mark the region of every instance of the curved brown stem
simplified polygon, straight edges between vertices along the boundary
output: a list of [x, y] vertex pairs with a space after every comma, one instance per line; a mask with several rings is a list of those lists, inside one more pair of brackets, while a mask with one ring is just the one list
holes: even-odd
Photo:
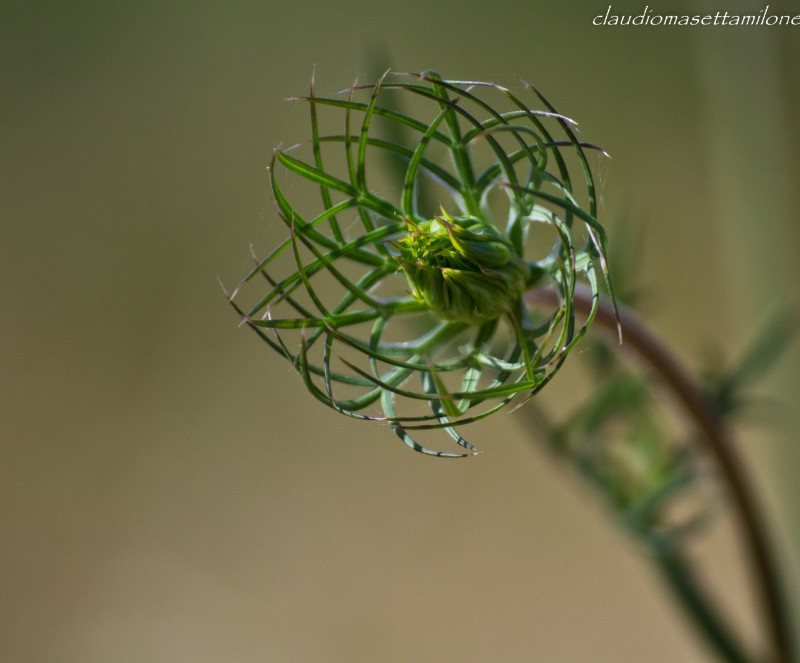
[[[740, 458], [737, 454], [732, 435], [706, 395], [663, 342], [631, 311], [624, 307], [619, 307], [619, 319], [614, 306], [609, 300], [601, 298], [594, 323], [616, 338], [618, 325], [622, 328], [623, 348], [631, 350], [656, 373], [695, 422], [706, 438], [709, 448], [727, 482], [730, 496], [740, 523], [743, 539], [747, 548], [754, 577], [759, 589], [762, 606], [773, 644], [777, 663], [790, 663], [794, 662], [792, 637], [786, 607], [762, 519]], [[533, 304], [558, 305], [558, 294], [552, 289], [542, 288], [526, 293], [526, 300]], [[592, 292], [584, 286], [577, 286], [574, 295], [574, 305], [577, 312], [586, 316], [592, 307]]]

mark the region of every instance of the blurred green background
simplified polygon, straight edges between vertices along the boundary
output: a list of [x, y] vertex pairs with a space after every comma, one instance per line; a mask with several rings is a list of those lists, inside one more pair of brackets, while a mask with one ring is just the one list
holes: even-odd
[[[514, 85], [516, 75], [531, 81], [614, 158], [598, 162], [606, 219], [617, 233], [643, 233], [637, 277], [645, 288], [641, 310], [688, 362], [714, 347], [733, 357], [771, 313], [797, 301], [800, 191], [800, 28], [601, 28], [590, 24], [609, 2], [411, 0], [401, 5], [362, 0], [275, 2], [8, 2], [0, 8], [1, 147], [0, 313], [0, 660], [33, 662], [170, 661], [538, 661], [655, 662], [708, 660], [642, 558], [575, 477], [538, 450], [519, 415], [499, 415], [467, 432], [486, 454], [465, 462], [436, 461], [410, 452], [387, 430], [340, 417], [313, 402], [285, 362], [237, 324], [216, 279], [232, 286], [248, 269], [251, 241], [266, 249], [285, 235], [269, 200], [266, 167], [273, 146], [306, 138], [306, 108], [283, 100], [305, 92], [315, 63], [319, 93], [329, 94], [388, 66]], [[796, 343], [760, 391], [784, 402], [739, 437], [769, 512], [796, 606], [799, 539], [798, 352]], [[731, 524], [723, 520], [698, 550], [744, 633], [759, 637]], [[674, 0], [650, 5], [657, 14], [763, 8], [763, 4], [727, 2], [715, 5]], [[614, 13], [642, 13], [645, 2], [614, 2]], [[770, 12], [800, 14], [797, 2], [770, 2]], [[568, 397], [569, 382], [553, 385]]]

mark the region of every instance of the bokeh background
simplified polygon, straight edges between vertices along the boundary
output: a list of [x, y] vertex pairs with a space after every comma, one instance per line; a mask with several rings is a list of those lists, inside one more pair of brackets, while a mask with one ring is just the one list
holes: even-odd
[[[616, 231], [642, 234], [635, 272], [643, 287], [642, 312], [691, 364], [714, 350], [734, 358], [772, 312], [798, 303], [800, 178], [800, 27], [719, 28], [592, 27], [609, 2], [556, 3], [538, 0], [373, 2], [368, 0], [59, 2], [5, 0], [0, 9], [0, 283], [0, 660], [12, 662], [193, 661], [279, 662], [532, 661], [659, 662], [708, 660], [642, 556], [579, 482], [538, 448], [524, 417], [502, 414], [469, 431], [485, 454], [460, 462], [437, 461], [410, 452], [387, 430], [338, 416], [313, 402], [286, 363], [238, 325], [216, 279], [232, 286], [248, 269], [250, 242], [266, 249], [285, 234], [269, 200], [266, 167], [273, 146], [306, 137], [306, 109], [283, 99], [305, 92], [315, 63], [319, 93], [331, 93], [389, 66], [514, 85], [516, 75], [532, 81], [566, 114], [580, 119], [584, 138], [604, 146], [614, 158], [599, 163], [605, 219]], [[760, 392], [783, 403], [744, 428], [740, 438], [784, 563], [787, 589], [799, 606], [798, 349], [795, 343]], [[741, 630], [757, 641], [759, 631], [731, 525], [724, 518], [697, 548]], [[649, 5], [656, 14], [764, 8], [756, 2], [660, 0]], [[614, 13], [642, 13], [646, 3], [617, 1]], [[800, 14], [800, 4], [769, 2], [771, 12]], [[560, 379], [554, 387], [568, 398], [571, 384]]]

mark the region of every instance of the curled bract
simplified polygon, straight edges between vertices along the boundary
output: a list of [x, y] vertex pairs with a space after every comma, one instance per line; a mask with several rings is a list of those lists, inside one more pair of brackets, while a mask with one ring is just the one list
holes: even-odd
[[[286, 235], [239, 284], [229, 299], [245, 324], [292, 363], [315, 399], [349, 417], [386, 423], [414, 450], [438, 456], [466, 456], [475, 452], [455, 427], [490, 416], [515, 400], [522, 402], [545, 387], [587, 329], [595, 313], [579, 319], [570, 303], [576, 282], [583, 278], [598, 296], [598, 271], [606, 274], [604, 228], [597, 222], [595, 188], [586, 151], [598, 148], [578, 140], [574, 122], [558, 113], [533, 87], [525, 86], [544, 107], [535, 111], [506, 88], [492, 83], [444, 80], [435, 73], [385, 75], [372, 85], [354, 85], [339, 96], [317, 97], [313, 82], [309, 96], [294, 99], [309, 106], [310, 140], [275, 152], [269, 174], [277, 214], [286, 226]], [[444, 429], [465, 452], [434, 451], [416, 441], [419, 430]], [[530, 310], [523, 293], [542, 285], [558, 291], [560, 304], [552, 311]]]

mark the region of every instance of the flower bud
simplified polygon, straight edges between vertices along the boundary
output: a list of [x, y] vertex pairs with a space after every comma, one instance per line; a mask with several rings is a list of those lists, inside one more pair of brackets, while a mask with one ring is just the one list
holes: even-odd
[[443, 212], [441, 216], [425, 222], [411, 225], [407, 235], [394, 244], [400, 250], [397, 259], [406, 276], [413, 297], [443, 320], [474, 325], [479, 325], [497, 318], [512, 308], [524, 291], [530, 272], [528, 266], [516, 253], [507, 238], [493, 225], [474, 217], [451, 217]]

